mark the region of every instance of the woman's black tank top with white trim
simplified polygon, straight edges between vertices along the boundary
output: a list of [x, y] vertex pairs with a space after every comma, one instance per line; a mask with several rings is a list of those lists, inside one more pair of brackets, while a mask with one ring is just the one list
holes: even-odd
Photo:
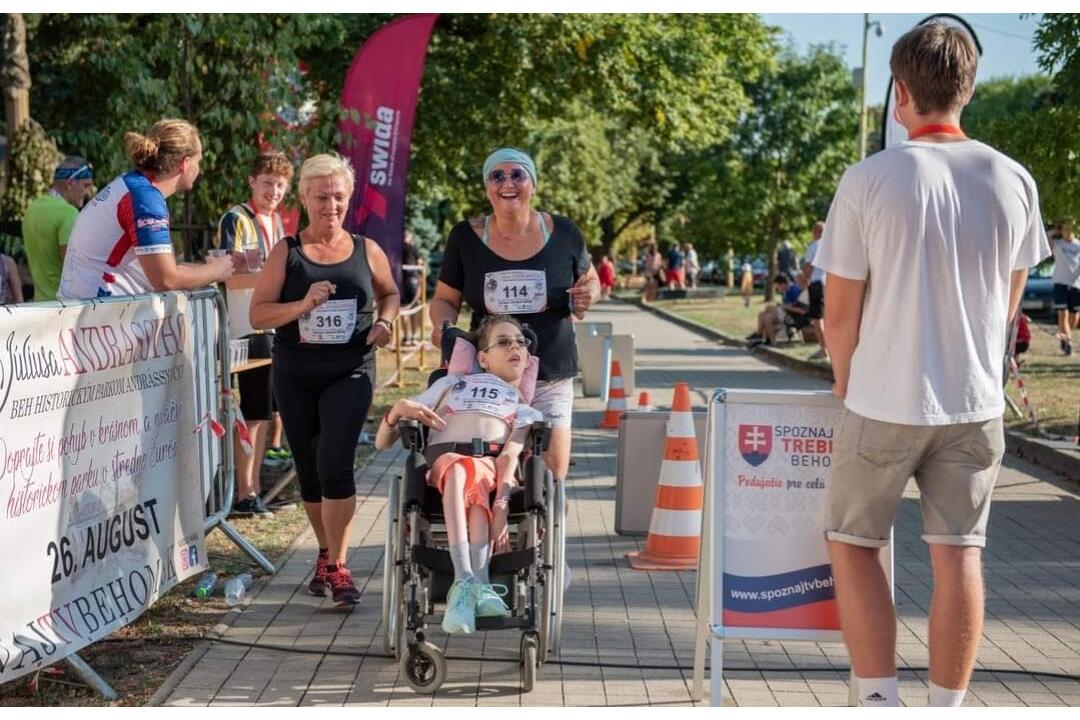
[[[280, 346], [294, 351], [311, 352], [355, 353], [359, 356], [373, 354], [373, 348], [367, 344], [367, 337], [374, 320], [374, 296], [371, 270], [367, 258], [365, 237], [352, 234], [353, 252], [341, 262], [325, 264], [313, 261], [304, 254], [302, 244], [296, 235], [283, 238], [288, 248], [285, 277], [279, 300], [284, 303], [303, 300], [313, 282], [328, 281], [336, 285], [336, 292], [330, 296], [329, 301], [339, 301], [331, 307], [352, 311], [351, 304], [340, 301], [355, 300], [355, 324], [351, 333], [320, 333], [315, 325], [341, 319], [333, 314], [317, 313], [290, 322], [278, 328], [274, 347]], [[302, 338], [300, 322], [305, 322], [304, 334], [309, 340]], [[348, 312], [338, 312], [338, 316], [344, 317]], [[324, 341], [313, 343], [312, 339]]]

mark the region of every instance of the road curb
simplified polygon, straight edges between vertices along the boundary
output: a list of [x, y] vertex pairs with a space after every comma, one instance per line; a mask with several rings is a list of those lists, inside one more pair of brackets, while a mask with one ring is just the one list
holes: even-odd
[[[662, 318], [702, 336], [719, 342], [727, 346], [741, 347], [772, 364], [831, 382], [833, 382], [832, 368], [796, 358], [773, 348], [761, 345], [750, 349], [744, 339], [735, 337], [706, 326], [666, 310], [644, 303], [640, 299], [632, 300], [622, 299], [624, 303], [633, 304]], [[1080, 482], [1080, 453], [1060, 450], [1044, 442], [1015, 431], [1006, 429], [1005, 434], [1007, 451], [1029, 462], [1046, 468], [1076, 482]]]

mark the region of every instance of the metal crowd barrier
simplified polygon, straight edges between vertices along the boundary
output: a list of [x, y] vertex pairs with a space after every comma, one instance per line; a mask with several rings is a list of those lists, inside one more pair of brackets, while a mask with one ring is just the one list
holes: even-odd
[[[232, 437], [235, 418], [232, 387], [232, 376], [228, 311], [223, 294], [217, 289], [209, 288], [187, 293], [193, 302], [192, 319], [195, 349], [196, 417], [201, 419], [210, 408], [218, 409], [217, 416], [224, 419], [225, 434], [221, 439], [221, 446], [216, 442], [207, 442], [205, 433], [199, 435], [200, 460], [205, 502], [205, 516], [204, 531], [207, 535], [215, 528], [219, 529], [267, 573], [277, 572], [275, 566], [227, 521], [235, 494], [235, 461]], [[219, 375], [214, 364], [213, 350], [216, 346]], [[207, 489], [207, 477], [211, 483]]]

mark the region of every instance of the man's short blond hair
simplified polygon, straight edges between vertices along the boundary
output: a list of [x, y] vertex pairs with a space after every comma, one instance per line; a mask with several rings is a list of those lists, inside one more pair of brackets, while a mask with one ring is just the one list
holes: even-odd
[[904, 83], [912, 95], [917, 113], [952, 112], [960, 110], [970, 98], [973, 91], [978, 61], [978, 51], [970, 34], [961, 27], [940, 22], [931, 22], [908, 31], [893, 46], [890, 63], [893, 76]]
[[298, 189], [301, 196], [305, 195], [308, 187], [313, 179], [338, 175], [344, 179], [347, 187], [347, 191], [351, 195], [355, 182], [355, 175], [352, 167], [346, 159], [335, 153], [327, 153], [313, 156], [307, 159], [302, 165], [298, 184]]

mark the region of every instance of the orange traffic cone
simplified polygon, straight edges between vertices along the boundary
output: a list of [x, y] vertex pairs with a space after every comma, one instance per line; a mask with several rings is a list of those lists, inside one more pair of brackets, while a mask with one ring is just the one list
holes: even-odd
[[621, 372], [621, 367], [618, 361], [612, 359], [611, 368], [611, 381], [607, 408], [604, 417], [597, 427], [603, 429], [617, 429], [621, 415], [627, 410], [626, 401]]
[[653, 408], [651, 402], [650, 396], [648, 391], [642, 391], [639, 395], [637, 410], [645, 412], [652, 412]]
[[671, 413], [668, 421], [665, 448], [649, 531], [644, 551], [627, 553], [631, 568], [638, 570], [683, 570], [696, 568], [699, 550], [703, 490], [696, 437], [687, 383], [677, 383]]

